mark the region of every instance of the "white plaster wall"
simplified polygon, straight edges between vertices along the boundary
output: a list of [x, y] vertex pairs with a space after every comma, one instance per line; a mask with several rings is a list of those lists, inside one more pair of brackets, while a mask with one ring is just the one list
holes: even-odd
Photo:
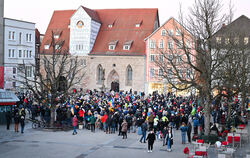
[[[24, 63], [27, 66], [34, 64], [35, 64], [35, 24], [33, 23], [11, 19], [4, 19], [4, 45], [5, 43], [4, 52], [4, 72], [5, 88], [9, 88], [8, 89], [12, 88], [12, 83], [14, 80], [19, 78], [19, 74], [18, 69], [16, 74], [13, 74], [13, 68], [18, 68], [18, 64], [19, 65]], [[23, 53], [23, 50], [29, 51], [31, 51], [31, 58], [29, 57], [23, 57], [23, 54], [22, 55], [22, 57], [19, 57], [19, 50], [22, 50], [22, 53]], [[9, 49], [13, 49], [15, 50], [15, 54], [14, 58], [10, 58], [9, 55]], [[13, 32], [14, 31], [15, 32], [15, 36], [14, 40], [10, 40], [9, 37], [9, 31]], [[31, 41], [26, 41], [26, 34], [31, 34]], [[20, 44], [19, 37], [19, 33], [22, 33], [21, 39], [21, 43]], [[16, 86], [19, 87], [20, 83], [16, 82]]]
[[[73, 14], [70, 20], [70, 53], [74, 55], [85, 56], [90, 52], [92, 48], [99, 30], [100, 26], [100, 24], [92, 20], [91, 18], [85, 11], [82, 7], [79, 7], [77, 11]], [[84, 25], [82, 28], [78, 28], [77, 26], [77, 22], [79, 21], [81, 21], [85, 24]], [[79, 50], [77, 50], [76, 47], [76, 45], [80, 45], [84, 47]]]

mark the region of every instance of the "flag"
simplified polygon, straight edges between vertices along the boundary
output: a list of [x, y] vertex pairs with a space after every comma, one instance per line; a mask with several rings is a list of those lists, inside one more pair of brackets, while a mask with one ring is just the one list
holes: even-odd
[[110, 107], [111, 105], [113, 108], [113, 99], [111, 99], [108, 103]]

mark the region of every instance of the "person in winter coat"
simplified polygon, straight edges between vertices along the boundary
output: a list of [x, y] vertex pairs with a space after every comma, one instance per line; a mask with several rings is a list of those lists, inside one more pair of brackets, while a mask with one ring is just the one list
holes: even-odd
[[94, 114], [92, 114], [89, 119], [90, 120], [91, 132], [95, 132], [95, 127], [96, 117], [95, 119]]
[[164, 127], [161, 132], [162, 132], [163, 138], [163, 145], [164, 147], [166, 143], [166, 139], [167, 131], [168, 133], [167, 127]]
[[195, 117], [193, 121], [194, 133], [194, 135], [198, 135], [198, 131], [199, 121], [197, 117]]
[[14, 121], [15, 125], [14, 126], [15, 132], [19, 132], [18, 129], [20, 120], [19, 115], [18, 113], [15, 113], [14, 117]]
[[141, 144], [143, 139], [144, 139], [144, 143], [146, 143], [146, 134], [148, 127], [146, 122], [144, 121], [141, 126], [142, 135], [140, 139]]
[[123, 138], [123, 139], [127, 139], [127, 132], [128, 124], [125, 119], [124, 119], [123, 123], [121, 125], [122, 129], [121, 130]]
[[154, 116], [153, 116], [152, 112], [151, 112], [148, 117], [149, 129], [152, 129], [153, 127], [154, 120]]
[[10, 111], [7, 111], [5, 115], [6, 118], [7, 130], [9, 130], [9, 128], [11, 121], [11, 115]]
[[151, 130], [146, 139], [147, 141], [148, 139], [148, 152], [152, 152], [153, 148], [154, 140], [155, 142], [156, 137], [153, 131], [154, 130]]
[[181, 127], [180, 127], [182, 139], [182, 144], [185, 144], [186, 142], [186, 137], [187, 129], [188, 129], [185, 123], [183, 122]]
[[173, 136], [171, 128], [169, 128], [166, 136], [166, 140], [168, 147], [167, 151], [172, 151], [171, 146], [172, 148], [173, 142]]
[[73, 135], [77, 134], [76, 127], [77, 129], [77, 123], [78, 121], [76, 116], [75, 114], [72, 120], [73, 131]]
[[187, 127], [187, 132], [188, 142], [191, 143], [191, 138], [192, 126], [190, 122], [188, 122]]
[[20, 118], [21, 132], [21, 133], [25, 133], [22, 131], [24, 131], [25, 121], [25, 116], [23, 114]]

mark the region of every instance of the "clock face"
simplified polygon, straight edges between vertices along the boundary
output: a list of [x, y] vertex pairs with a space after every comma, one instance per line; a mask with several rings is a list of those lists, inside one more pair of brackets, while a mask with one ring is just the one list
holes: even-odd
[[83, 28], [84, 24], [82, 21], [78, 21], [77, 24], [78, 29], [79, 28]]

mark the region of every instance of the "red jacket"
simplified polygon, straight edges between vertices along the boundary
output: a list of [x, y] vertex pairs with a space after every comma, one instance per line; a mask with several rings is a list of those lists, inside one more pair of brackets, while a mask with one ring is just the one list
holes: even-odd
[[77, 120], [78, 122], [77, 117], [73, 117], [72, 122], [72, 126], [77, 126]]
[[79, 110], [78, 115], [79, 113], [79, 117], [83, 117], [84, 113], [84, 111], [83, 110]]

